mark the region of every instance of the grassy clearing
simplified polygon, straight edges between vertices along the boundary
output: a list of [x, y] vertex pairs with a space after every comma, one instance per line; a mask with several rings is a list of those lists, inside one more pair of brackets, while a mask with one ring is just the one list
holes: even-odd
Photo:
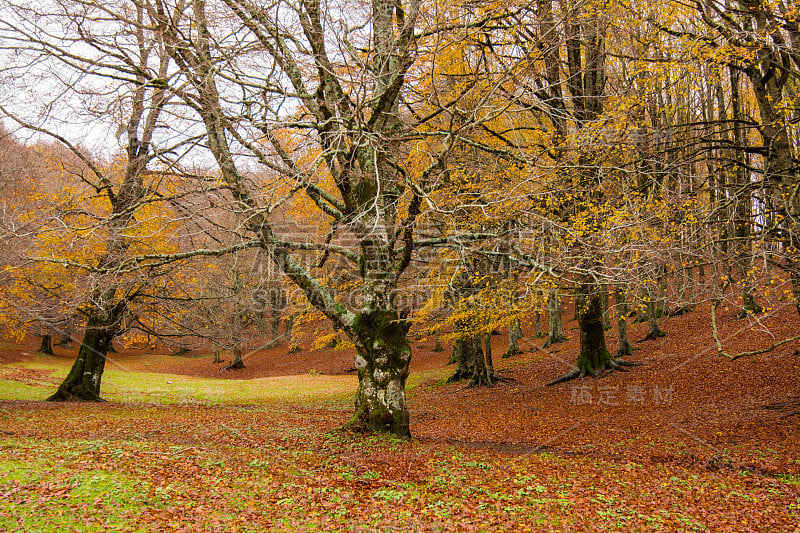
[[[352, 395], [357, 383], [355, 376], [308, 375], [262, 378], [247, 380], [213, 379], [157, 373], [128, 371], [118, 368], [109, 368], [103, 375], [103, 398], [113, 402], [144, 404], [170, 404], [193, 403], [212, 405], [278, 403], [288, 402], [295, 403], [322, 402], [328, 404], [340, 404]], [[64, 360], [36, 354], [34, 361], [0, 366], [0, 400], [35, 401], [42, 400], [54, 391], [60, 378], [67, 372], [69, 366]], [[20, 381], [20, 370], [37, 371], [24, 377], [24, 381]]]
[[[168, 404], [195, 403], [210, 405], [279, 403], [286, 402], [304, 404], [320, 402], [333, 405], [349, 404], [357, 384], [356, 376], [310, 374], [240, 380], [203, 378], [151, 372], [138, 372], [127, 370], [121, 365], [109, 365], [103, 376], [103, 397], [109, 401], [125, 403], [151, 404]], [[71, 363], [67, 360], [36, 353], [31, 361], [0, 366], [0, 400], [40, 401], [56, 390], [54, 385], [68, 370]], [[450, 373], [450, 369], [435, 369], [414, 373], [408, 379], [407, 387], [410, 392], [419, 385], [444, 380]], [[11, 378], [15, 374], [14, 370], [31, 370], [39, 373], [27, 375], [24, 382]]]

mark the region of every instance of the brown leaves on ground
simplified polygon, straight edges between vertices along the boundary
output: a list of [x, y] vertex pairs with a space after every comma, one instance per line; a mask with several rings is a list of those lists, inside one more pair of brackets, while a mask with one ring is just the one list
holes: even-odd
[[[3, 455], [9, 460], [47, 459], [53, 478], [32, 484], [16, 480], [0, 484], [0, 490], [18, 511], [0, 507], [0, 520], [14, 518], [33, 502], [55, 512], [73, 490], [68, 473], [109, 471], [141, 481], [137, 511], [120, 508], [118, 520], [134, 529], [189, 531], [311, 531], [328, 530], [487, 531], [795, 531], [800, 518], [800, 358], [795, 344], [733, 362], [718, 356], [711, 340], [708, 313], [701, 309], [663, 322], [667, 337], [638, 344], [633, 359], [644, 364], [629, 371], [544, 388], [544, 384], [574, 363], [578, 332], [567, 324], [568, 341], [543, 351], [540, 340], [527, 338], [527, 352], [508, 360], [495, 360], [499, 373], [514, 380], [492, 388], [465, 389], [463, 384], [445, 384], [447, 352], [433, 353], [433, 339], [415, 341], [413, 370], [427, 377], [409, 393], [414, 440], [407, 444], [380, 437], [352, 435], [338, 430], [351, 414], [345, 405], [190, 406], [72, 405], [8, 402], [0, 404], [3, 416]], [[348, 352], [309, 351], [300, 359], [280, 347], [245, 359], [249, 375], [345, 370]], [[750, 323], [723, 315], [719, 330], [729, 353], [753, 349], [771, 338], [750, 330]], [[220, 377], [210, 358], [171, 358], [171, 372]], [[789, 308], [759, 319], [777, 336], [792, 335], [798, 322]], [[155, 371], [146, 357], [128, 353], [113, 356], [132, 369]], [[70, 512], [79, 516], [94, 516], [110, 503], [101, 496]], [[646, 323], [629, 327], [632, 341], [645, 336]], [[494, 353], [503, 353], [505, 336], [496, 336]], [[609, 348], [617, 342], [610, 332]]]

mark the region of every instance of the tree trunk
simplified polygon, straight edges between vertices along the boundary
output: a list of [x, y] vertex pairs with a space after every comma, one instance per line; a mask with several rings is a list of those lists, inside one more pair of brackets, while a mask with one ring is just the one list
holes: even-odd
[[38, 351], [45, 354], [53, 355], [54, 353], [52, 349], [52, 339], [51, 334], [47, 333], [42, 336], [41, 346]]
[[95, 319], [90, 319], [85, 330], [84, 337], [77, 358], [64, 382], [60, 385], [55, 394], [47, 398], [47, 401], [103, 401], [100, 397], [100, 385], [106, 359], [107, 349], [115, 333], [111, 327]]
[[281, 315], [280, 311], [273, 310], [271, 317], [271, 332], [272, 340], [276, 342], [280, 341], [280, 335], [279, 330]]
[[627, 317], [629, 312], [626, 294], [624, 289], [618, 289], [615, 291], [616, 311], [618, 322], [619, 350], [618, 348], [617, 357], [621, 357], [633, 354], [633, 348], [629, 340], [627, 330]]
[[584, 283], [580, 288], [576, 303], [579, 309], [578, 319], [580, 334], [580, 351], [576, 365], [581, 374], [595, 376], [607, 368], [612, 359], [606, 345], [604, 330], [602, 320], [602, 306], [600, 292], [592, 284]]
[[287, 303], [285, 292], [282, 287], [277, 285], [270, 288], [269, 293], [270, 317], [272, 340], [277, 344], [280, 340], [279, 328], [282, 315]]
[[563, 335], [562, 322], [562, 313], [561, 302], [559, 297], [555, 290], [550, 290], [548, 297], [549, 333], [548, 338], [544, 346], [545, 348], [557, 343], [563, 342], [567, 340]]
[[520, 353], [522, 352], [519, 346], [519, 341], [523, 335], [519, 318], [515, 318], [511, 323], [509, 327], [509, 347], [507, 351], [503, 356], [503, 358], [508, 358]]
[[230, 364], [223, 368], [225, 370], [236, 370], [245, 368], [242, 357], [240, 345], [233, 348], [233, 359]]
[[[492, 386], [494, 379], [491, 360], [491, 349], [489, 344], [489, 353], [485, 353], [481, 335], [473, 335], [458, 339], [454, 343], [454, 355], [457, 359], [458, 366], [455, 373], [448, 379], [448, 383], [469, 380], [468, 387], [488, 385]], [[491, 336], [487, 335], [485, 339], [486, 343], [490, 343]], [[487, 368], [487, 360], [489, 365]]]
[[440, 330], [437, 330], [435, 336], [435, 345], [433, 351], [434, 352], [440, 352], [444, 351], [444, 349], [441, 343], [441, 334]]
[[733, 138], [734, 144], [732, 156], [736, 164], [731, 196], [736, 198], [733, 208], [735, 238], [734, 243], [735, 259], [739, 262], [742, 276], [742, 291], [743, 307], [738, 316], [744, 318], [751, 314], [761, 313], [763, 309], [755, 299], [755, 283], [751, 276], [754, 270], [753, 251], [753, 242], [751, 236], [752, 200], [750, 191], [746, 187], [748, 181], [747, 174], [744, 169], [746, 165], [744, 148], [745, 136], [742, 125], [747, 118], [741, 111], [739, 83], [739, 71], [733, 68], [728, 67], [731, 92], [731, 110], [733, 119]]
[[408, 376], [411, 357], [411, 348], [406, 337], [409, 324], [405, 321], [400, 319], [395, 311], [376, 310], [357, 314], [352, 327], [356, 340], [357, 353], [355, 359], [355, 366], [358, 371], [359, 382], [355, 402], [355, 414], [351, 423], [355, 429], [379, 432], [388, 432], [405, 439], [410, 438], [409, 415], [406, 404], [405, 385]]
[[487, 334], [484, 338], [484, 370], [483, 374], [477, 374], [470, 383], [470, 386], [478, 386], [482, 385], [489, 386], [493, 386], [495, 381], [492, 354], [491, 340], [492, 336], [491, 334]]
[[74, 328], [74, 324], [72, 319], [68, 319], [63, 326], [61, 333], [61, 338], [59, 342], [58, 341], [58, 346], [69, 346], [73, 343], [72, 332]]
[[541, 311], [537, 309], [535, 313], [535, 337], [538, 338], [544, 336], [541, 329], [541, 319], [542, 313]]
[[292, 336], [295, 319], [295, 313], [290, 313], [285, 319], [284, 323], [285, 327], [284, 332], [284, 338], [287, 342], [291, 340]]
[[454, 340], [452, 357], [457, 365], [455, 373], [447, 379], [448, 383], [471, 379], [475, 374], [484, 364], [483, 353], [479, 337], [470, 336]]
[[625, 371], [627, 366], [635, 366], [639, 364], [622, 360], [614, 360], [607, 348], [602, 320], [602, 306], [599, 288], [590, 281], [584, 281], [580, 286], [576, 302], [580, 334], [580, 349], [577, 362], [571, 371], [546, 384], [549, 386], [590, 375], [597, 376], [606, 370], [621, 370]]
[[649, 328], [649, 332], [643, 340], [653, 340], [667, 335], [660, 329], [658, 323], [658, 312], [656, 303], [653, 298], [649, 298], [647, 302], [647, 312]]
[[686, 266], [686, 260], [679, 256], [679, 262], [683, 266], [679, 266], [675, 271], [675, 281], [677, 290], [678, 304], [677, 308], [670, 311], [669, 316], [680, 316], [692, 310], [694, 306], [693, 302], [694, 298], [694, 280], [692, 276], [692, 270], [691, 266]]
[[664, 317], [669, 315], [669, 308], [667, 294], [666, 271], [666, 267], [661, 267], [658, 271], [656, 282], [656, 311], [658, 317]]

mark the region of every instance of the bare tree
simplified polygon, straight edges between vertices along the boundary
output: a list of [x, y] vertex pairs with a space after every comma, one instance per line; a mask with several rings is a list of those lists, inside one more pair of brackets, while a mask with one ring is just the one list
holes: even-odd
[[[123, 319], [130, 303], [140, 295], [144, 286], [139, 279], [125, 279], [117, 270], [123, 264], [134, 241], [137, 209], [156, 193], [157, 179], [147, 184], [148, 164], [170, 150], [155, 148], [162, 116], [171, 96], [164, 85], [152, 81], [167, 78], [170, 64], [158, 32], [154, 31], [145, 5], [137, 2], [120, 2], [101, 6], [94, 2], [70, 1], [30, 5], [4, 1], [5, 18], [0, 26], [5, 45], [21, 58], [5, 69], [6, 80], [29, 86], [37, 75], [58, 92], [54, 99], [38, 102], [45, 109], [56, 108], [61, 104], [73, 107], [72, 112], [93, 118], [104, 113], [116, 114], [119, 139], [124, 138], [124, 164], [120, 177], [111, 166], [100, 164], [74, 141], [75, 131], [60, 132], [54, 116], [45, 115], [45, 123], [37, 123], [12, 102], [0, 107], [0, 111], [24, 130], [51, 138], [65, 147], [81, 162], [74, 175], [107, 202], [107, 216], [97, 223], [107, 234], [101, 253], [72, 259], [73, 265], [91, 271], [83, 302], [77, 309], [86, 327], [76, 362], [58, 390], [49, 400], [99, 400], [101, 380], [111, 342], [123, 329]], [[62, 226], [72, 228], [71, 220], [62, 220]]]

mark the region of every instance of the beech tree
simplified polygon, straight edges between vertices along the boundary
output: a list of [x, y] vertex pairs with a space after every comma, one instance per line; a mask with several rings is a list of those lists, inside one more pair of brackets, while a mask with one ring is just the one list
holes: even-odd
[[[32, 6], [11, 1], [2, 3], [5, 15], [0, 27], [6, 51], [13, 51], [17, 58], [2, 71], [6, 89], [14, 85], [37, 94], [36, 108], [59, 110], [37, 116], [13, 98], [0, 107], [0, 112], [20, 130], [52, 140], [69, 152], [74, 163], [65, 170], [73, 182], [65, 198], [80, 205], [55, 205], [53, 217], [39, 231], [42, 246], [27, 259], [42, 265], [56, 265], [87, 273], [80, 284], [83, 291], [76, 311], [86, 326], [77, 359], [63, 383], [48, 400], [100, 400], [101, 379], [112, 340], [124, 330], [124, 320], [130, 304], [148, 289], [148, 278], [132, 272], [129, 256], [155, 250], [150, 245], [169, 227], [150, 211], [143, 222], [135, 216], [158, 197], [163, 174], [147, 167], [161, 157], [180, 157], [179, 148], [187, 139], [164, 143], [157, 131], [163, 124], [162, 120], [173, 94], [162, 84], [150, 82], [167, 77], [170, 59], [143, 3], [132, 2], [105, 3], [71, 0], [63, 2], [45, 2]], [[82, 132], [62, 127], [59, 120], [97, 120], [103, 119], [107, 128], [115, 126], [125, 153], [115, 161], [102, 163], [80, 145]], [[34, 90], [55, 89], [55, 97]], [[44, 86], [36, 88], [30, 85], [35, 77]]]
[[[434, 205], [431, 196], [441, 185], [450, 151], [464, 139], [460, 131], [488, 119], [479, 108], [468, 121], [426, 131], [421, 126], [457, 107], [460, 101], [438, 102], [427, 112], [409, 89], [409, 79], [422, 80], [427, 74], [416, 66], [421, 54], [433, 61], [449, 30], [460, 27], [479, 28], [508, 14], [481, 8], [460, 19], [440, 20], [435, 8], [417, 1], [375, 0], [364, 5], [324, 4], [315, 0], [264, 5], [245, 0], [191, 1], [153, 2], [171, 56], [180, 70], [179, 94], [200, 119], [206, 135], [206, 146], [216, 160], [222, 181], [229, 190], [242, 224], [295, 285], [303, 290], [309, 302], [354, 343], [359, 380], [352, 426], [409, 437], [409, 417], [404, 392], [412, 352], [406, 337], [409, 325], [398, 307], [396, 296], [401, 277], [411, 262], [416, 249], [457, 239], [452, 235], [429, 241], [415, 238], [415, 226], [422, 212]], [[278, 205], [302, 196], [305, 208], [314, 208], [324, 215], [326, 231], [323, 240], [292, 240], [269, 216]], [[314, 269], [327, 258], [308, 265], [297, 255], [309, 250], [346, 259], [360, 284], [357, 302], [339, 298]], [[263, 193], [273, 185], [252, 176], [251, 168], [269, 169], [285, 186], [283, 195], [270, 196]]]

